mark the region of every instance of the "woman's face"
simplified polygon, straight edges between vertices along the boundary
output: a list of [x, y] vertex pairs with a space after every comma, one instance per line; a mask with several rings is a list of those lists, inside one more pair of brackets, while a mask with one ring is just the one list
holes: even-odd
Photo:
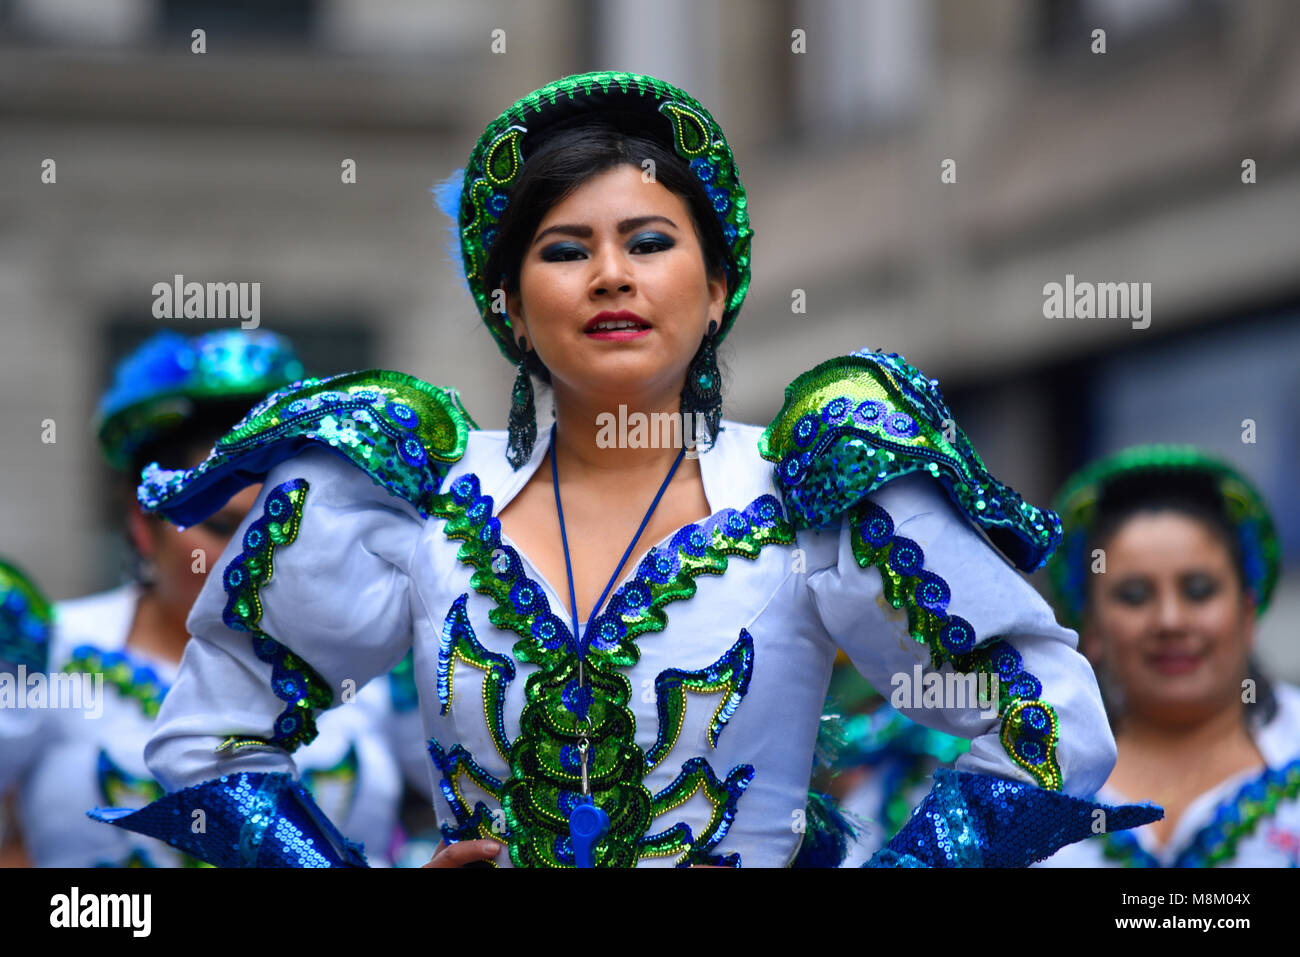
[[1228, 549], [1203, 522], [1175, 510], [1136, 514], [1123, 524], [1104, 546], [1106, 571], [1092, 576], [1089, 620], [1084, 630], [1083, 649], [1093, 661], [1108, 670], [1124, 696], [1124, 710], [1140, 712], [1167, 723], [1193, 722], [1239, 701], [1254, 635], [1254, 606], [1242, 592]]
[[[519, 289], [508, 294], [508, 309], [516, 336], [523, 335], [550, 372], [558, 400], [570, 395], [611, 404], [613, 412], [618, 402], [652, 401], [680, 393], [688, 366], [712, 320], [721, 322], [726, 289], [724, 276], [707, 277], [702, 252], [685, 200], [657, 182], [643, 182], [639, 167], [620, 165], [590, 178], [545, 214], [522, 258]], [[594, 321], [603, 312], [633, 313], [635, 326], [618, 330], [594, 328]]]

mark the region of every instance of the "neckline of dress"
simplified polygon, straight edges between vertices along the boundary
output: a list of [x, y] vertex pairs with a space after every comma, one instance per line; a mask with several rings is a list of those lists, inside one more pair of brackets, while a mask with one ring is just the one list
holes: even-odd
[[176, 679], [180, 664], [129, 645], [128, 641], [144, 590], [138, 583], [133, 581], [85, 598], [100, 598], [122, 608], [113, 607], [113, 614], [106, 623], [102, 613], [96, 622], [111, 624], [111, 628], [97, 627], [93, 636], [69, 635], [66, 631], [60, 635], [61, 653], [65, 662], [71, 659], [76, 649], [85, 646], [92, 648], [100, 654], [113, 653], [120, 655], [134, 667], [146, 666], [153, 670], [163, 684], [170, 685]]
[[[1223, 809], [1236, 804], [1247, 789], [1277, 769], [1266, 765], [1263, 769], [1245, 769], [1223, 780], [1194, 799], [1184, 812], [1169, 839], [1158, 847], [1154, 846], [1154, 839], [1140, 828], [1131, 832], [1138, 847], [1161, 867], [1171, 867], [1196, 844], [1200, 838], [1216, 821]], [[1123, 796], [1113, 790], [1109, 793], [1117, 799], [1115, 803], [1129, 803]], [[1187, 821], [1199, 821], [1200, 823], [1188, 824]], [[1232, 854], [1235, 860], [1236, 845]]]
[[[645, 558], [673, 540], [682, 530], [692, 525], [705, 525], [727, 506], [715, 509], [714, 502], [722, 497], [715, 462], [720, 460], [721, 447], [728, 432], [725, 419], [713, 447], [698, 456], [703, 489], [709, 513], [707, 517], [675, 528], [653, 544], [633, 562], [609, 594], [604, 608], [608, 609], [616, 597], [635, 577]], [[537, 445], [531, 458], [514, 476], [515, 480], [508, 485], [499, 502], [494, 500], [492, 517], [498, 520], [498, 532], [501, 542], [512, 549], [526, 568], [528, 576], [544, 590], [553, 610], [558, 607], [566, 614], [571, 614], [566, 602], [523, 550], [508, 536], [500, 525], [500, 514], [531, 480], [539, 469], [549, 447], [549, 438], [546, 443]], [[580, 634], [572, 636], [576, 641], [585, 633], [586, 623], [579, 621]]]
[[[1278, 711], [1270, 722], [1262, 727], [1248, 728], [1248, 733], [1264, 760], [1263, 768], [1245, 768], [1223, 779], [1196, 797], [1188, 804], [1171, 834], [1163, 844], [1155, 846], [1155, 837], [1139, 828], [1132, 832], [1139, 847], [1163, 866], [1168, 866], [1192, 845], [1200, 834], [1213, 822], [1219, 810], [1237, 799], [1243, 789], [1289, 762], [1274, 745], [1273, 736], [1269, 733], [1283, 721], [1286, 704], [1279, 700]], [[1098, 797], [1116, 804], [1132, 803], [1133, 799], [1116, 789], [1104, 784], [1098, 791]], [[1201, 821], [1190, 825], [1187, 821]]]

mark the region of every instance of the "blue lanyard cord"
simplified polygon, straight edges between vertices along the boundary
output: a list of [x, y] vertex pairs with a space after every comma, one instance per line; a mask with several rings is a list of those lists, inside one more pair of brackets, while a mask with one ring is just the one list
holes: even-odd
[[603, 605], [619, 574], [634, 548], [682, 461], [686, 450], [685, 445], [681, 448], [671, 468], [659, 489], [603, 592], [591, 611], [586, 627], [579, 640], [577, 605], [565, 524], [559, 490], [555, 435], [555, 423], [551, 429], [551, 454], [553, 485], [566, 565], [572, 615], [574, 648], [580, 662], [585, 656], [589, 643], [589, 630], [592, 622]]

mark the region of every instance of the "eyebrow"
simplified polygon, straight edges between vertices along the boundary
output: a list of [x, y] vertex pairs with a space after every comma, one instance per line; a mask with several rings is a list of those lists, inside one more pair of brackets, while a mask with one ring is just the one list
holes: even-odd
[[[537, 244], [545, 236], [553, 232], [570, 234], [583, 238], [590, 238], [593, 234], [593, 230], [590, 226], [583, 224], [562, 224], [551, 226], [540, 232], [535, 239], [533, 245]], [[623, 234], [651, 222], [660, 221], [668, 224], [676, 229], [677, 225], [670, 219], [661, 215], [653, 214], [623, 219], [617, 225], [619, 233]]]

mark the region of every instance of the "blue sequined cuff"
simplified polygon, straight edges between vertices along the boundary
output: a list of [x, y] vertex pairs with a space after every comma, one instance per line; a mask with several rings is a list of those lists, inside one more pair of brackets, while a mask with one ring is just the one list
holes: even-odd
[[285, 773], [243, 773], [226, 775], [168, 794], [141, 809], [97, 808], [87, 812], [91, 818], [159, 839], [216, 867], [368, 867], [362, 847], [344, 838], [297, 780]]
[[1102, 805], [1027, 784], [991, 776], [940, 768], [934, 773], [934, 787], [896, 836], [864, 866], [873, 867], [1025, 867], [1049, 857], [1061, 848], [1099, 833], [1098, 826], [1112, 834], [1164, 818], [1163, 808], [1150, 804]]

